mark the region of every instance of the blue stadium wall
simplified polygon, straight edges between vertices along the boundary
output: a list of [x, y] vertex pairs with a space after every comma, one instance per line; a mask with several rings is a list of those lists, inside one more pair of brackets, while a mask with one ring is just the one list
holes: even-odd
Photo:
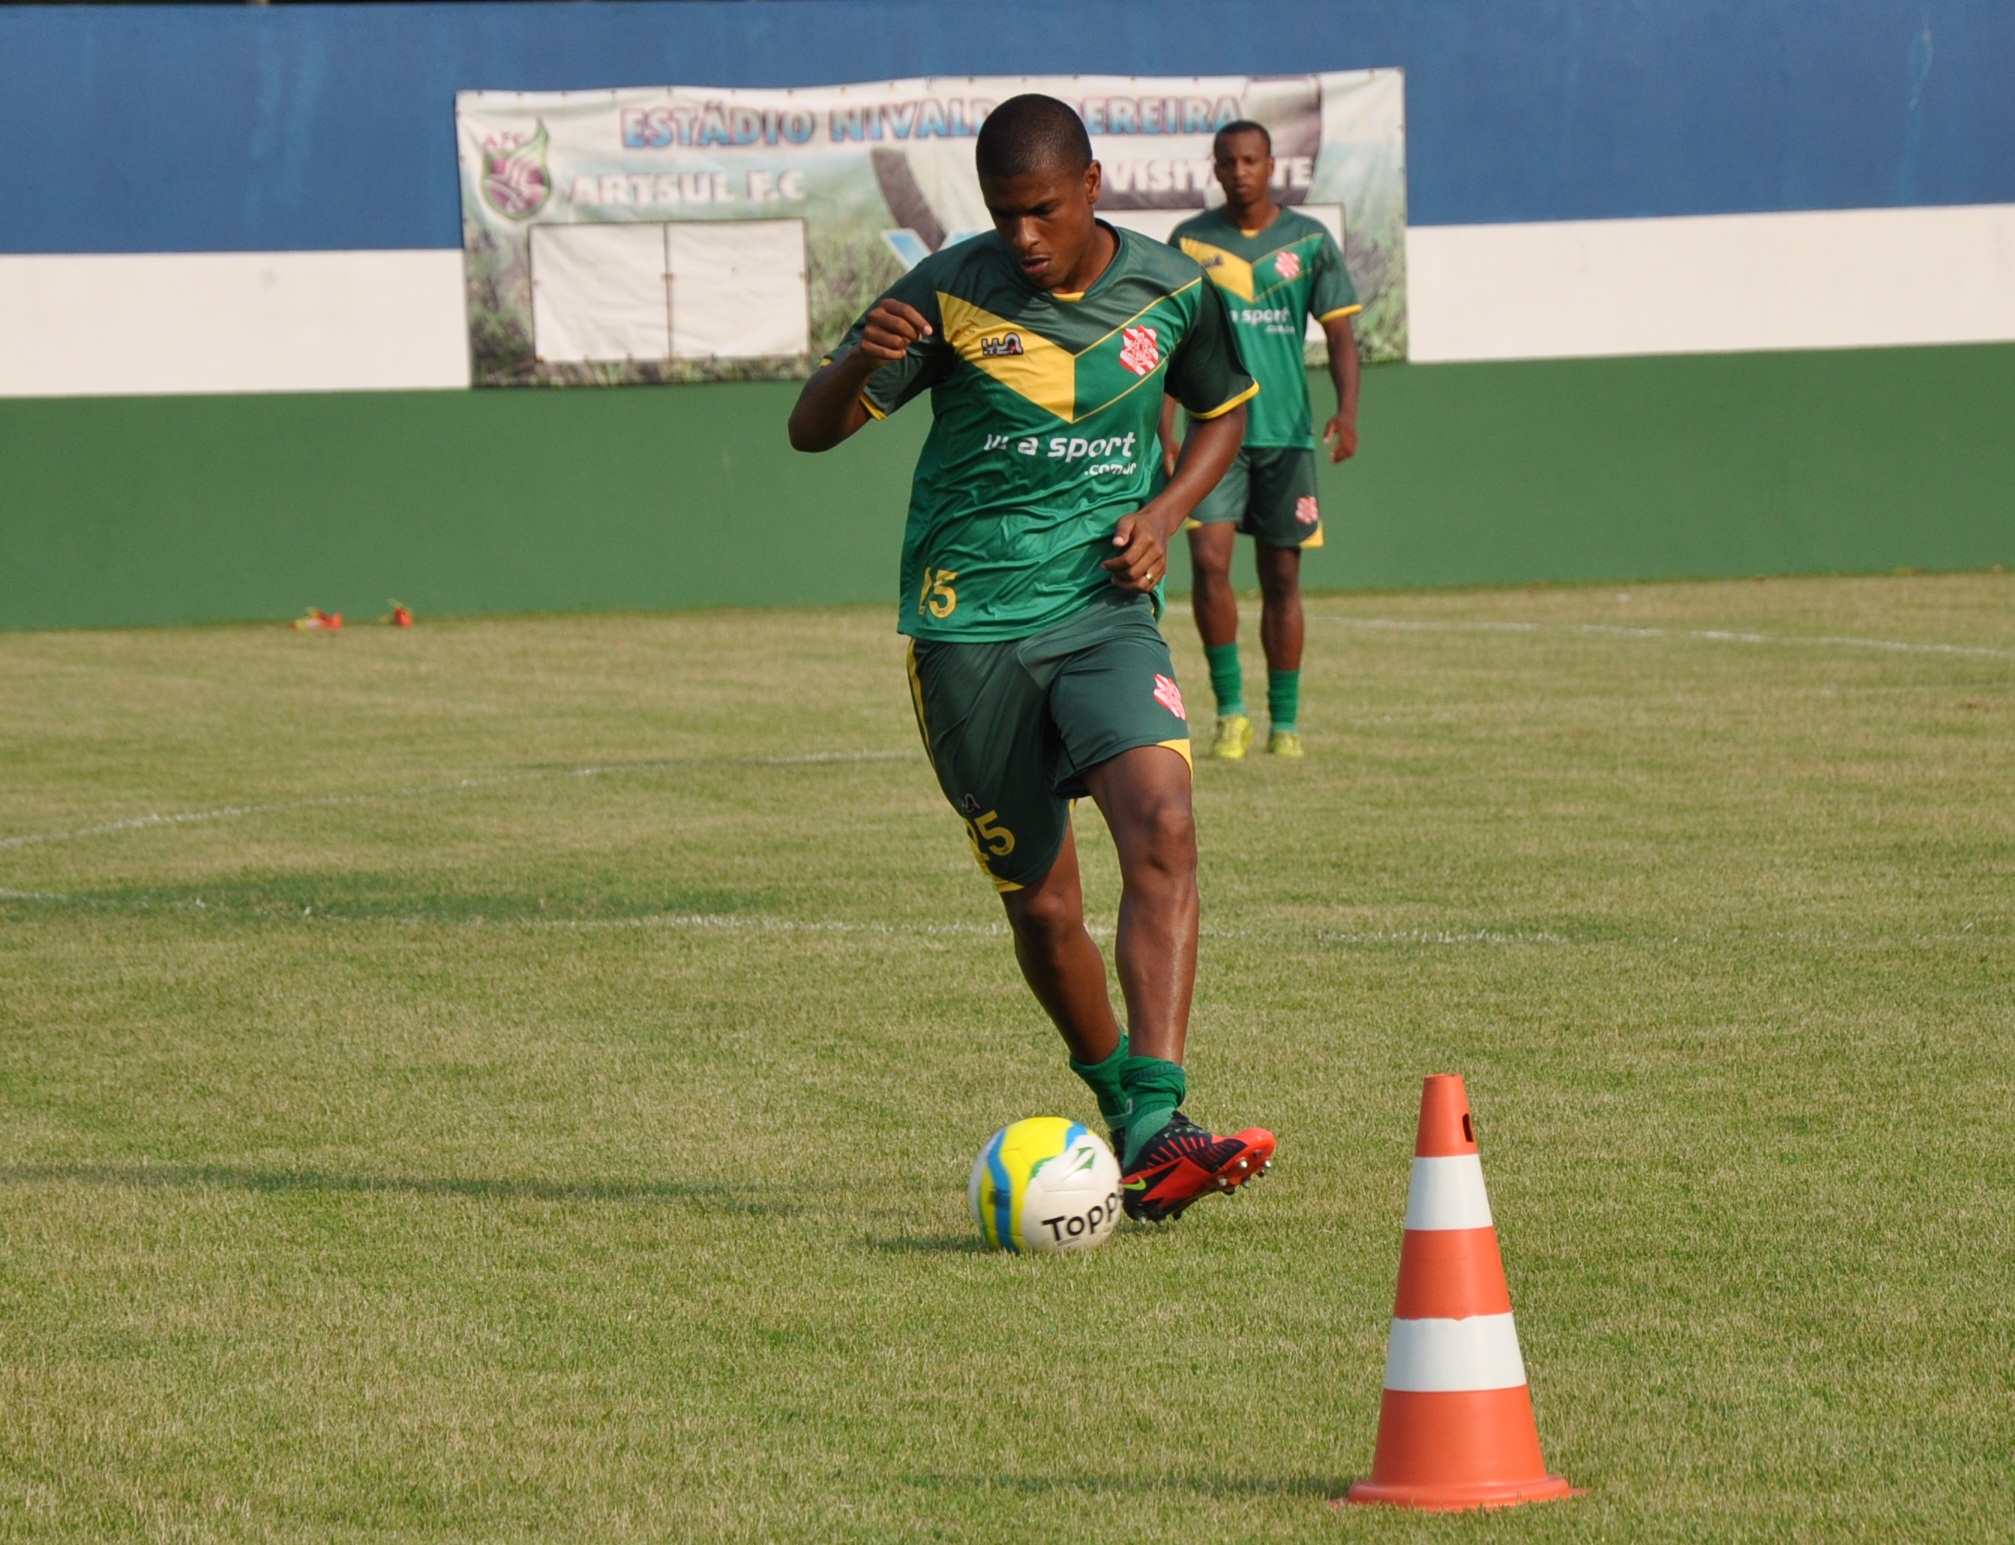
[[[430, 613], [883, 599], [889, 593], [917, 409], [827, 459], [794, 458], [781, 439], [788, 389], [757, 386], [470, 392], [457, 374], [455, 92], [671, 83], [780, 86], [925, 73], [1270, 73], [1396, 65], [1406, 69], [1414, 362], [1367, 373], [1361, 456], [1326, 476], [1329, 545], [1311, 561], [1312, 583], [1349, 587], [1978, 566], [2015, 562], [2015, 90], [2015, 8], [2003, 3], [1457, 3], [1035, 4], [691, 0], [643, 4], [9, 8], [0, 11], [0, 130], [10, 151], [10, 195], [0, 202], [0, 379], [0, 627], [123, 624], [286, 615], [310, 604], [373, 612], [392, 594]], [[315, 297], [361, 291], [398, 323], [381, 357]], [[122, 310], [141, 291], [176, 297], [186, 337]]]

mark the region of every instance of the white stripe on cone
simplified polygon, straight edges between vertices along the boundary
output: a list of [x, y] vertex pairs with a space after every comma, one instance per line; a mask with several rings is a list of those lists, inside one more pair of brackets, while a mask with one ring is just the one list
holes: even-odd
[[1394, 1319], [1391, 1323], [1384, 1389], [1414, 1392], [1476, 1391], [1520, 1387], [1527, 1381], [1511, 1312], [1458, 1319]]
[[1487, 1228], [1493, 1225], [1478, 1154], [1413, 1158], [1405, 1228], [1409, 1230], [1445, 1230]]

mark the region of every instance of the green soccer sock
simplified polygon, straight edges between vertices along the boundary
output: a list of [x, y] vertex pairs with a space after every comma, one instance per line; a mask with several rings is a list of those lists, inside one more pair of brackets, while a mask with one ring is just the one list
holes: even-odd
[[1152, 1056], [1128, 1055], [1121, 1075], [1127, 1098], [1123, 1170], [1130, 1168], [1147, 1142], [1165, 1126], [1186, 1097], [1186, 1076], [1182, 1065]]
[[1298, 721], [1300, 670], [1270, 670], [1268, 690], [1270, 733], [1296, 733]]
[[1122, 1032], [1115, 1051], [1098, 1063], [1087, 1063], [1074, 1058], [1069, 1059], [1069, 1067], [1092, 1091], [1097, 1101], [1101, 1115], [1110, 1130], [1118, 1130], [1124, 1125], [1126, 1114], [1126, 1097], [1123, 1085], [1123, 1070], [1129, 1054], [1128, 1037]]
[[1204, 647], [1212, 687], [1220, 716], [1243, 715], [1246, 710], [1243, 694], [1242, 676], [1237, 642]]

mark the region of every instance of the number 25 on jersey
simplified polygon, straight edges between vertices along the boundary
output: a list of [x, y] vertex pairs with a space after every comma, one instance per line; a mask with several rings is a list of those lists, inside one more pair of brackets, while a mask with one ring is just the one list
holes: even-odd
[[952, 583], [959, 577], [957, 571], [925, 568], [917, 609], [920, 615], [927, 610], [934, 617], [941, 619], [949, 617], [957, 606], [957, 595]]

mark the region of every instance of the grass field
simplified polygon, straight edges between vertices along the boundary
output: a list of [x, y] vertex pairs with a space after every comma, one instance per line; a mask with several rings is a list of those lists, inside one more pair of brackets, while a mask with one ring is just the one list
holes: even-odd
[[[962, 1191], [971, 1153], [1011, 1116], [1093, 1113], [1020, 985], [992, 896], [927, 774], [884, 610], [554, 618], [298, 636], [275, 628], [0, 636], [0, 1536], [11, 1539], [976, 1541], [2008, 1539], [2015, 1523], [2015, 575], [1318, 598], [1312, 603], [1307, 762], [1199, 769], [1206, 932], [1190, 1062], [1199, 1119], [1275, 1126], [1282, 1157], [1265, 1188], [1073, 1260], [978, 1254]], [[1512, 1514], [1444, 1520], [1324, 1505], [1370, 1462], [1419, 1077], [1467, 1075], [1549, 1461], [1590, 1495]], [[1115, 871], [1087, 806], [1089, 886], [1109, 923]], [[1171, 628], [1194, 708], [1208, 695], [1186, 618]]]

